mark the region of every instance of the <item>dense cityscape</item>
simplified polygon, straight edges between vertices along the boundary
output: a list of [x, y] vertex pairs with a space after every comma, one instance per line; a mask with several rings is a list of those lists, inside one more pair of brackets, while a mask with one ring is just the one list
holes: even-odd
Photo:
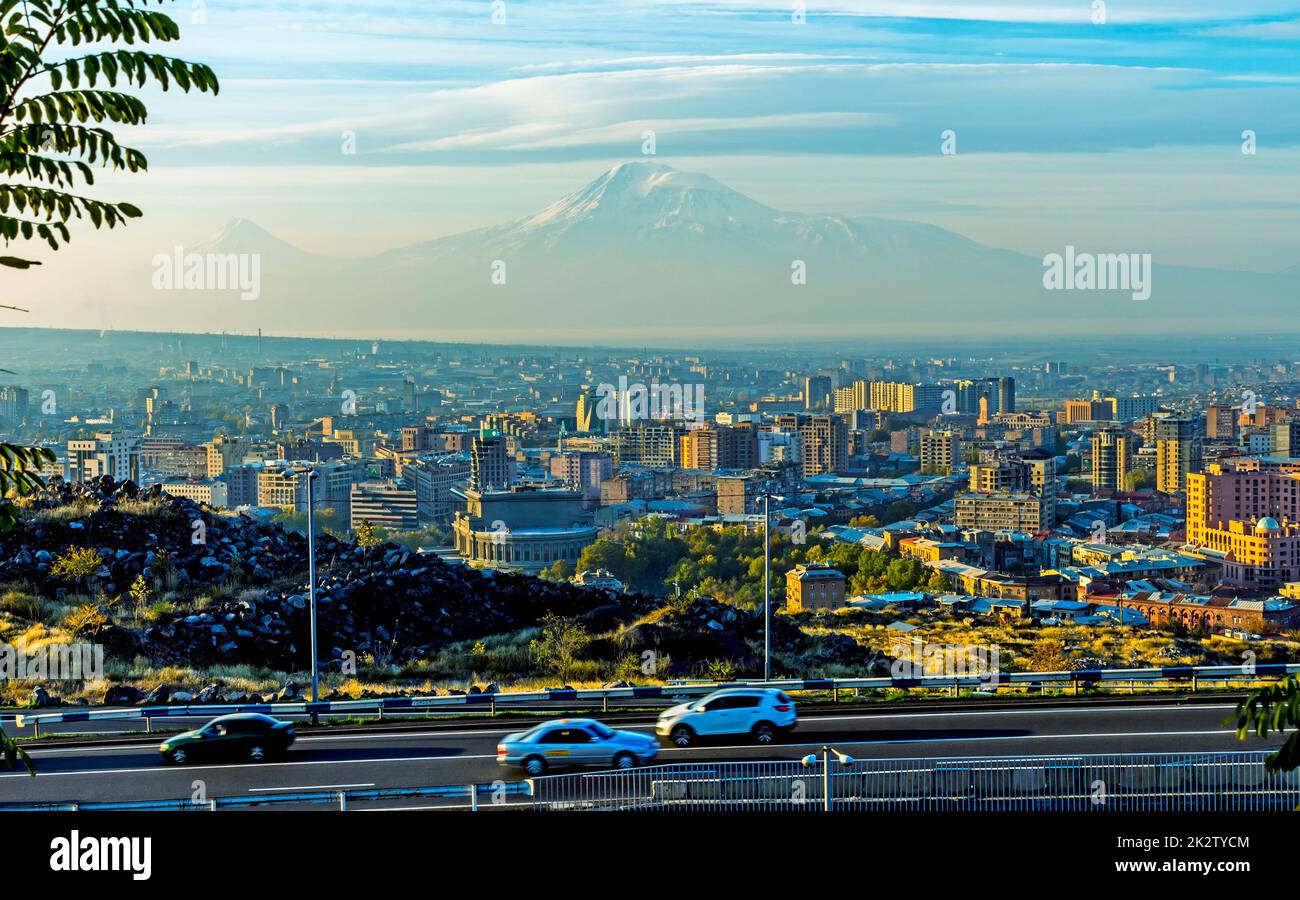
[[661, 891], [772, 891], [840, 868], [882, 890], [1022, 893], [1147, 875], [1290, 878], [1289, 820], [1300, 808], [1300, 333], [1291, 322], [1300, 287], [1300, 0], [797, 0], [315, 0], [0, 0], [0, 804], [8, 885], [66, 888], [153, 880], [170, 889], [385, 891], [398, 865], [426, 881], [610, 893], [644, 870]]
[[[823, 562], [775, 575], [789, 611], [929, 603], [1057, 621], [1164, 623], [1256, 641], [1295, 628], [1300, 590], [1300, 403], [1296, 360], [1094, 366], [1058, 361], [1006, 363], [995, 358], [838, 357], [824, 352], [629, 352], [285, 339], [256, 336], [117, 335], [65, 332], [31, 336], [49, 349], [22, 378], [0, 387], [0, 419], [8, 439], [49, 447], [59, 459], [44, 474], [68, 481], [127, 480], [228, 513], [305, 525], [309, 467], [317, 526], [349, 538], [364, 524], [457, 563], [620, 586], [619, 573], [588, 564], [631, 523], [653, 516], [678, 529], [762, 529], [765, 502], [776, 532], [827, 545], [845, 541], [919, 561], [939, 575], [926, 599], [847, 591], [844, 575]], [[664, 571], [641, 578], [659, 593], [697, 589]]]

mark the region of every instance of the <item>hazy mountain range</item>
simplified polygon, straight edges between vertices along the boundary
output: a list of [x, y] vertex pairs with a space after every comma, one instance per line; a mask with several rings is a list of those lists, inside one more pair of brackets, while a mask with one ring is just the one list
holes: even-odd
[[[1044, 290], [1044, 260], [984, 245], [938, 227], [902, 220], [798, 214], [770, 208], [708, 177], [647, 162], [621, 164], [538, 213], [507, 223], [412, 245], [356, 261], [307, 254], [246, 220], [236, 220], [212, 241], [185, 248], [192, 254], [259, 254], [262, 295], [250, 302], [231, 292], [189, 291], [173, 293], [157, 324], [165, 328], [433, 338], [473, 334], [508, 336], [550, 332], [567, 344], [599, 339], [690, 343], [731, 338], [889, 333], [1050, 335], [1054, 328], [1106, 333], [1185, 330], [1198, 333], [1286, 324], [1300, 294], [1300, 265], [1275, 274], [1163, 266], [1154, 259], [1150, 299], [1135, 300], [1130, 290]], [[1079, 253], [1141, 253], [1142, 247], [1078, 247]], [[158, 295], [147, 289], [136, 301], [156, 303]]]

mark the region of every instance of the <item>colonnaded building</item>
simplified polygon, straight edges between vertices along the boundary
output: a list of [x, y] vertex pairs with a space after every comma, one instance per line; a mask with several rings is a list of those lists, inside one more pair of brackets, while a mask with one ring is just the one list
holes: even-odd
[[586, 508], [582, 491], [517, 486], [501, 490], [468, 488], [453, 491], [465, 505], [465, 511], [457, 512], [453, 526], [456, 550], [468, 564], [486, 568], [498, 568], [536, 574], [562, 558], [575, 566], [583, 550], [596, 541], [598, 534], [593, 512]]

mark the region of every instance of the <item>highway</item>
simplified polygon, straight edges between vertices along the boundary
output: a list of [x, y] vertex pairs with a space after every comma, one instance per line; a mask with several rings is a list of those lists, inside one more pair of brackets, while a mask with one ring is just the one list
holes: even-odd
[[[526, 721], [482, 719], [468, 722], [432, 721], [402, 730], [378, 729], [332, 733], [327, 729], [302, 734], [285, 760], [258, 764], [204, 764], [178, 768], [162, 764], [156, 738], [99, 746], [41, 747], [30, 751], [40, 773], [35, 779], [23, 773], [0, 773], [0, 802], [67, 802], [190, 799], [199, 788], [209, 797], [242, 796], [296, 790], [409, 787], [522, 779], [520, 772], [503, 770], [495, 761], [495, 745], [504, 734], [527, 727]], [[1225, 751], [1266, 748], [1281, 741], [1240, 740], [1222, 723], [1235, 707], [1231, 701], [1190, 705], [1146, 704], [1115, 706], [1062, 705], [1012, 709], [920, 711], [811, 710], [801, 718], [798, 729], [776, 746], [761, 747], [730, 742], [690, 749], [662, 748], [658, 761], [798, 759], [827, 743], [857, 758], [988, 756], [1138, 752]], [[465, 802], [423, 800], [374, 803], [367, 808], [452, 808]], [[653, 732], [652, 715], [609, 716], [614, 727]]]

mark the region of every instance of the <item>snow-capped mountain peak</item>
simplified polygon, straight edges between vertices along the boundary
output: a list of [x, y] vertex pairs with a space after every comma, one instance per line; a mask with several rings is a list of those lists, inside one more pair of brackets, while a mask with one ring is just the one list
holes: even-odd
[[770, 222], [777, 213], [706, 175], [682, 172], [664, 164], [637, 161], [616, 165], [582, 188], [533, 215], [514, 224], [517, 229], [524, 232], [570, 226], [587, 221], [600, 221], [603, 227], [612, 224], [642, 228], [663, 228], [684, 224], [698, 227], [726, 223], [732, 224], [757, 217]]

